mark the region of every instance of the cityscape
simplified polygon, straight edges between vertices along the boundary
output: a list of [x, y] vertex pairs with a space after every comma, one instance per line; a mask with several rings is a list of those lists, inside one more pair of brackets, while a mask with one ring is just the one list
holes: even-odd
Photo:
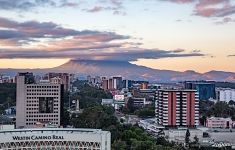
[[29, 150], [39, 149], [56, 150], [175, 150], [230, 150], [235, 149], [235, 46], [234, 42], [235, 36], [235, 1], [231, 0], [91, 0], [0, 0], [0, 150], [16, 150], [20, 149]]

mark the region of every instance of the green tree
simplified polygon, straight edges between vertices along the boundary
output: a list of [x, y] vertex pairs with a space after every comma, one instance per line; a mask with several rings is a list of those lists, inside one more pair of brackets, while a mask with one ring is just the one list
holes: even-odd
[[190, 133], [189, 129], [187, 129], [185, 137], [185, 142], [186, 146], [189, 146], [190, 140]]

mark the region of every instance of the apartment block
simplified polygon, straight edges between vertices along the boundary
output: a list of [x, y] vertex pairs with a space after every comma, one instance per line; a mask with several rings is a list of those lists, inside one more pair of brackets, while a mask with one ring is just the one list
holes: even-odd
[[199, 125], [199, 106], [198, 93], [194, 90], [186, 90], [164, 89], [160, 89], [156, 91], [155, 111], [157, 123], [166, 127], [194, 127], [198, 125]]

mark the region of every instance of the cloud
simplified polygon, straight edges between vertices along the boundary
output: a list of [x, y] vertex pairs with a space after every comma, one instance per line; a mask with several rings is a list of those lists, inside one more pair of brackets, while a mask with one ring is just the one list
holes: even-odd
[[167, 1], [176, 3], [181, 4], [191, 3], [195, 4], [194, 7], [194, 12], [193, 14], [198, 16], [210, 18], [208, 17], [225, 17], [231, 15], [235, 13], [235, 5], [232, 5], [232, 0], [167, 0]]
[[31, 10], [38, 7], [43, 7], [47, 6], [56, 7], [75, 7], [79, 5], [79, 3], [77, 2], [72, 2], [68, 0], [0, 0], [0, 9], [5, 10], [13, 10], [26, 11]]
[[96, 6], [90, 9], [83, 9], [86, 10], [88, 12], [93, 12], [91, 13], [98, 12], [99, 12], [105, 9], [105, 8], [100, 6]]
[[133, 61], [141, 58], [150, 59], [156, 59], [168, 57], [182, 57], [205, 56], [199, 51], [187, 52], [183, 49], [170, 50], [148, 49], [138, 47], [143, 43], [136, 42], [129, 36], [125, 35], [121, 35], [114, 32], [97, 31], [85, 30], [80, 31], [73, 29], [65, 28], [59, 25], [52, 22], [39, 22], [35, 21], [19, 22], [5, 18], [0, 18], [0, 43], [1, 47], [0, 52], [0, 58], [58, 58], [91, 59], [98, 58], [114, 60]]
[[221, 25], [221, 24], [234, 23], [235, 21], [235, 19], [233, 19], [229, 17], [225, 17], [225, 19], [224, 17], [222, 21], [219, 21], [215, 22], [216, 24]]
[[91, 13], [95, 13], [103, 11], [110, 11], [115, 15], [126, 15], [125, 9], [123, 5], [123, 1], [119, 0], [97, 0], [97, 4], [96, 5], [91, 7], [92, 8], [86, 8], [81, 10]]
[[231, 1], [229, 0], [199, 0], [195, 7], [195, 15], [198, 15], [204, 17], [222, 17], [230, 15], [234, 13], [235, 13], [235, 6], [231, 4]]
[[[130, 38], [128, 36], [124, 36], [111, 32], [103, 32], [87, 30], [80, 31], [72, 29], [64, 28], [59, 25], [52, 22], [40, 22], [34, 21], [22, 22], [18, 22], [4, 18], [0, 18], [0, 40], [8, 40], [8, 42], [13, 43], [15, 40], [15, 45], [17, 45], [24, 41], [24, 44], [28, 42], [32, 42], [32, 39], [36, 41], [42, 39], [52, 39], [52, 40], [64, 38], [68, 37], [72, 37], [72, 39], [97, 42], [109, 42], [109, 41], [126, 39]], [[0, 43], [4, 43], [3, 41]]]
[[69, 49], [65, 49], [58, 51], [49, 51], [45, 52], [45, 50], [32, 50], [34, 49], [28, 50], [13, 50], [9, 51], [5, 50], [0, 50], [1, 53], [0, 58], [64, 58], [94, 60], [92, 59], [102, 58], [102, 60], [109, 60], [130, 61], [135, 61], [142, 58], [145, 59], [156, 59], [174, 57], [190, 57], [205, 56], [204, 54], [198, 53], [188, 53], [184, 52], [184, 53], [180, 52], [163, 50], [154, 49], [145, 49], [133, 48], [122, 49], [118, 48], [118, 51], [111, 52], [105, 51], [101, 47], [100, 51], [95, 51], [91, 53], [86, 51], [86, 50]]
[[168, 1], [176, 3], [191, 3], [197, 1], [195, 0], [165, 0]]
[[56, 3], [50, 0], [0, 0], [0, 9], [7, 10], [27, 10], [31, 9], [35, 7], [48, 5], [52, 6], [56, 5], [54, 4]]

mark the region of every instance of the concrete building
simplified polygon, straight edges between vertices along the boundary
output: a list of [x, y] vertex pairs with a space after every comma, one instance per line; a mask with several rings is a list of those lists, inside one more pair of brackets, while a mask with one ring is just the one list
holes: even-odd
[[63, 100], [63, 85], [59, 84], [45, 83], [34, 83], [33, 73], [19, 73], [17, 77], [16, 108], [16, 128], [29, 128], [35, 127], [36, 123], [39, 122], [49, 122], [58, 127], [61, 125], [61, 120], [60, 120], [62, 112]]
[[[62, 82], [58, 84], [63, 84], [64, 86], [64, 90], [66, 91], [70, 90], [71, 82], [73, 79], [73, 74], [65, 73], [50, 73], [46, 74], [46, 79], [48, 80], [52, 83], [54, 82], [52, 81], [60, 82]], [[55, 80], [58, 78], [62, 79], [60, 80], [62, 81]]]
[[129, 103], [128, 101], [129, 105], [133, 105], [131, 106], [137, 108], [142, 108], [146, 105], [148, 104], [146, 100], [146, 98], [142, 98], [132, 97], [128, 100], [130, 101]]
[[108, 90], [109, 88], [109, 80], [107, 79], [102, 79], [102, 89], [104, 90]]
[[114, 100], [112, 99], [102, 99], [101, 105], [103, 105], [114, 106]]
[[232, 122], [231, 118], [226, 118], [214, 117], [210, 117], [212, 118], [207, 118], [206, 123], [206, 127], [211, 128], [232, 128], [233, 126], [233, 120]]
[[31, 150], [36, 149], [52, 149], [57, 150], [68, 149], [72, 150], [79, 149], [107, 150], [111, 150], [111, 135], [109, 131], [103, 131], [99, 129], [78, 129], [58, 128], [42, 128], [38, 129], [26, 129], [4, 130], [0, 130], [0, 149], [8, 150], [17, 149]]
[[55, 77], [50, 79], [50, 83], [57, 84], [63, 84], [63, 82], [61, 78], [59, 77]]
[[0, 75], [0, 83], [15, 83], [15, 77], [6, 76]]
[[230, 100], [235, 101], [235, 89], [225, 88], [220, 88], [216, 89], [216, 99], [219, 101], [223, 101], [228, 103]]
[[114, 79], [110, 78], [108, 80], [108, 89], [112, 89], [110, 90], [114, 89], [113, 82], [113, 80]]
[[144, 82], [140, 84], [140, 89], [148, 89], [148, 82]]
[[168, 127], [180, 127], [178, 126], [193, 127], [199, 125], [199, 106], [198, 95], [196, 91], [197, 90], [182, 90], [160, 89], [156, 91], [155, 111], [156, 115], [156, 120], [159, 125], [162, 125]]

